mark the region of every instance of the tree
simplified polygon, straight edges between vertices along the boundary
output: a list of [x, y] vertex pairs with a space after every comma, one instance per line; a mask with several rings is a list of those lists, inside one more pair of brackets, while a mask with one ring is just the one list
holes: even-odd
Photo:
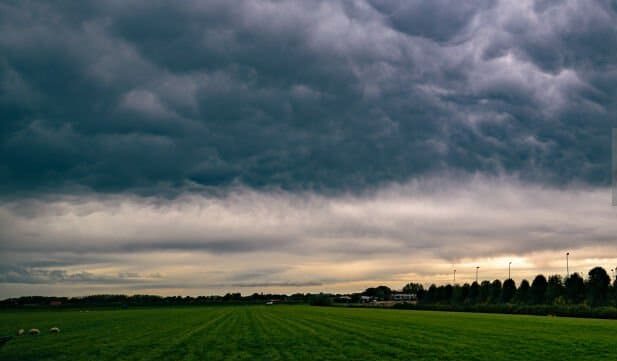
[[431, 284], [428, 289], [423, 298], [422, 297], [422, 302], [427, 303], [433, 303], [437, 301], [437, 287], [435, 284]]
[[547, 286], [547, 281], [544, 276], [540, 274], [535, 277], [532, 283], [530, 291], [531, 299], [532, 303], [536, 304], [540, 304], [544, 303]]
[[550, 275], [547, 284], [547, 288], [545, 297], [546, 303], [551, 304], [555, 303], [556, 300], [564, 295], [564, 287], [562, 281], [561, 275]]
[[390, 300], [392, 292], [390, 288], [386, 286], [382, 285], [376, 288], [375, 297], [381, 300]]
[[315, 295], [310, 297], [309, 304], [315, 306], [328, 306], [332, 305], [332, 299], [333, 298], [328, 295], [321, 293], [317, 295]]
[[515, 296], [516, 298], [517, 303], [523, 303], [521, 304], [529, 303], [530, 301], [530, 286], [529, 282], [525, 279], [523, 280], [522, 280], [520, 285]]
[[452, 285], [449, 284], [443, 287], [443, 288], [441, 301], [445, 303], [450, 303], [452, 299], [453, 293], [454, 290]]
[[481, 303], [487, 303], [490, 296], [490, 290], [491, 286], [490, 282], [486, 280], [481, 282], [480, 286], [478, 302]]
[[565, 279], [565, 294], [567, 302], [573, 304], [578, 304], [582, 303], [585, 299], [585, 287], [583, 278], [577, 273], [574, 273]]
[[386, 286], [382, 285], [375, 288], [374, 287], [368, 288], [363, 292], [363, 295], [374, 297], [381, 300], [386, 300], [390, 299], [391, 293], [392, 293], [390, 288]]
[[402, 291], [405, 293], [411, 294], [415, 294], [416, 296], [424, 291], [423, 285], [419, 283], [415, 283], [411, 282], [409, 283], [403, 287]]
[[451, 302], [453, 304], [460, 304], [463, 302], [464, 298], [463, 293], [463, 288], [459, 285], [457, 284], [453, 286], [453, 290]]
[[617, 276], [616, 278], [612, 284], [612, 293], [613, 291], [612, 301], [614, 306], [617, 306]]
[[479, 296], [479, 290], [480, 288], [478, 283], [474, 281], [471, 285], [469, 291], [468, 298], [468, 302], [472, 304], [473, 304], [477, 303]]
[[467, 283], [465, 283], [461, 288], [461, 303], [463, 303], [468, 299], [470, 291], [470, 285]]
[[511, 279], [508, 279], [504, 281], [502, 288], [501, 298], [502, 302], [507, 303], [508, 303], [514, 298], [516, 291], [516, 286], [515, 282]]
[[501, 290], [502, 286], [501, 281], [496, 279], [491, 283], [490, 292], [490, 297], [489, 301], [492, 303], [496, 303], [500, 302], [501, 298]]
[[588, 294], [588, 300], [590, 305], [595, 306], [602, 305], [606, 303], [607, 299], [608, 290], [610, 282], [610, 278], [605, 270], [601, 267], [595, 267], [589, 271], [588, 276], [587, 288]]

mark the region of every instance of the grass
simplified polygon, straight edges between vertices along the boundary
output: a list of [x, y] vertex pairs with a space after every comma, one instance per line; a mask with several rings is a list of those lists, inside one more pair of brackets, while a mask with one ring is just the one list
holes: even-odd
[[[617, 320], [579, 319], [530, 316], [348, 308], [274, 305], [270, 306], [197, 307], [89, 311], [0, 311], [0, 335], [15, 334], [17, 329], [40, 328], [41, 336], [23, 336], [14, 338], [0, 349], [0, 360], [299, 360], [594, 360], [617, 360]], [[49, 334], [48, 329], [54, 326], [61, 327], [61, 334]]]

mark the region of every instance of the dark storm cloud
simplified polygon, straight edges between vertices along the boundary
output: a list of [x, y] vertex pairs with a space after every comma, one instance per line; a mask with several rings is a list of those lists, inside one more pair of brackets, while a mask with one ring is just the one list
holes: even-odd
[[461, 36], [466, 33], [465, 29], [474, 19], [475, 15], [495, 5], [495, 1], [477, 1], [463, 2], [452, 0], [423, 1], [419, 0], [370, 0], [367, 1], [388, 18], [393, 27], [409, 35], [426, 37], [432, 40], [444, 42]]
[[514, 173], [530, 181], [554, 184], [579, 182], [605, 186], [610, 180], [610, 127], [616, 125], [617, 95], [617, 14], [611, 1], [515, 2], [432, 2], [373, 0], [308, 3], [299, 1], [198, 1], [177, 3], [133, 1], [111, 2], [6, 2], [0, 5], [0, 100], [3, 121], [0, 126], [0, 172], [2, 193], [6, 196], [22, 191], [84, 190], [149, 193], [203, 187], [214, 189], [234, 184], [292, 189], [355, 190], [452, 169], [465, 172]]

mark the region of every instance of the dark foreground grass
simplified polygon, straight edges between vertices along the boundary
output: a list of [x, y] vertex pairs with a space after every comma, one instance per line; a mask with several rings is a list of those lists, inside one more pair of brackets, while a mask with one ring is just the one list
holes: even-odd
[[[83, 312], [75, 311], [0, 311], [0, 335], [15, 334], [17, 329], [40, 328], [41, 336], [23, 336], [15, 338], [0, 348], [0, 360], [280, 360], [561, 360], [617, 360], [617, 321], [529, 316], [370, 309], [330, 308], [276, 305], [272, 306], [200, 307], [111, 310]], [[47, 330], [53, 326], [61, 327], [61, 334], [51, 335]]]

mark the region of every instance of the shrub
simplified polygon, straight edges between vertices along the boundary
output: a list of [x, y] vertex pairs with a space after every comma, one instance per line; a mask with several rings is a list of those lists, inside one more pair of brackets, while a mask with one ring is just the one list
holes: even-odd
[[310, 299], [309, 304], [315, 306], [328, 306], [332, 305], [332, 298], [326, 294], [320, 293], [320, 294], [312, 296]]

